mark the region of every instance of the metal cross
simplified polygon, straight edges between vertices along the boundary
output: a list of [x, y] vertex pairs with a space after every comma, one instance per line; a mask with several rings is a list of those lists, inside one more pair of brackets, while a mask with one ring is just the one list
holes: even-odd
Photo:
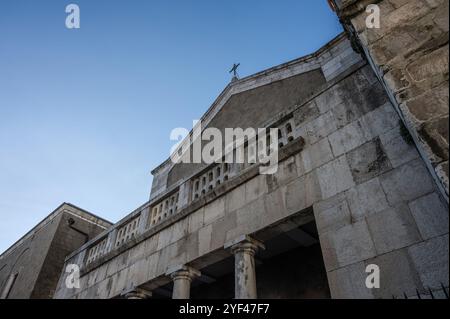
[[233, 75], [236, 79], [237, 77], [237, 70], [240, 65], [240, 63], [236, 64], [237, 63], [234, 63], [232, 68], [229, 72], [229, 73], [233, 73]]

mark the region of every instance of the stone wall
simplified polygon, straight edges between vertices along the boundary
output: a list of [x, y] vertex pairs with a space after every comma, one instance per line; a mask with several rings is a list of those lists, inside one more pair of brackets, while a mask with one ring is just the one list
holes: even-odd
[[[449, 0], [335, 0], [339, 17], [352, 38], [356, 48], [368, 59], [377, 75], [384, 85], [396, 109], [412, 136], [428, 167], [437, 181], [442, 192], [448, 203], [448, 123], [449, 103], [448, 62]], [[365, 20], [368, 15], [365, 11], [368, 4], [377, 4], [381, 10], [381, 29], [370, 29], [366, 27]]]
[[[133, 288], [144, 287], [149, 290], [167, 284], [171, 279], [165, 274], [168, 268], [185, 263], [199, 270], [231, 255], [223, 246], [228, 242], [242, 235], [252, 235], [261, 240], [261, 232], [312, 207], [317, 225], [324, 262], [332, 298], [388, 298], [401, 293], [414, 294], [417, 289], [440, 288], [441, 283], [448, 284], [448, 204], [442, 198], [425, 164], [403, 128], [402, 122], [371, 68], [363, 64], [354, 64], [350, 67], [341, 65], [340, 75], [328, 81], [328, 87], [310, 98], [305, 104], [286, 107], [285, 114], [293, 113], [298, 140], [281, 152], [281, 163], [275, 175], [259, 175], [257, 169], [251, 168], [232, 179], [201, 201], [194, 202], [159, 228], [149, 229], [120, 249], [82, 270], [81, 288], [69, 290], [64, 287], [65, 273], [61, 277], [55, 298], [116, 298]], [[365, 288], [365, 266], [374, 263], [380, 266], [382, 289], [372, 290]], [[83, 265], [88, 245], [72, 255], [66, 262]]]
[[49, 223], [33, 238], [25, 242], [16, 248], [1, 259], [0, 274], [0, 286], [2, 293], [10, 276], [15, 273], [19, 273], [16, 281], [8, 297], [9, 298], [31, 298], [37, 281], [50, 245], [59, 223], [58, 216]]
[[[52, 298], [62, 271], [66, 256], [106, 228], [110, 223], [99, 219], [69, 204], [63, 204], [4, 253], [0, 257], [0, 292], [1, 294], [10, 276], [17, 273], [17, 277], [7, 298], [17, 299], [40, 298]], [[70, 218], [76, 222], [71, 226], [87, 235], [77, 232], [67, 224]]]

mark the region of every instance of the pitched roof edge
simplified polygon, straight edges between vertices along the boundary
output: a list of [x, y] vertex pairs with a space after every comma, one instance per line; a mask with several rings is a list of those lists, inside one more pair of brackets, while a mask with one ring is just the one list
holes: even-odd
[[[62, 213], [68, 212], [81, 218], [87, 221], [95, 224], [101, 227], [106, 229], [114, 224], [113, 223], [92, 213], [88, 211], [78, 207], [70, 203], [64, 202], [55, 209], [38, 223], [30, 230], [21, 237], [2, 253], [0, 255], [0, 260], [2, 259], [17, 247], [21, 245], [24, 241], [43, 228], [49, 223], [56, 217]], [[91, 217], [98, 221], [101, 221], [101, 224], [95, 221], [88, 219], [80, 213], [82, 213]], [[69, 211], [65, 209], [65, 207], [69, 207], [74, 209], [74, 211]]]

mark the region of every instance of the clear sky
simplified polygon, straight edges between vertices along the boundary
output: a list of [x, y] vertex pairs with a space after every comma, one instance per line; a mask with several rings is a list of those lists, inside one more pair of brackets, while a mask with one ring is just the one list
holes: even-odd
[[[193, 119], [199, 119], [230, 80], [229, 70], [234, 62], [240, 62], [239, 75], [243, 77], [313, 52], [341, 32], [339, 22], [324, 0], [68, 0], [0, 0], [0, 253], [7, 248], [63, 202], [69, 202], [114, 222], [118, 220], [148, 200], [151, 184], [150, 171], [166, 159], [174, 142], [169, 139], [170, 130], [177, 127], [191, 128]], [[65, 7], [72, 2], [78, 4], [81, 12], [81, 29], [70, 30], [65, 27]]]

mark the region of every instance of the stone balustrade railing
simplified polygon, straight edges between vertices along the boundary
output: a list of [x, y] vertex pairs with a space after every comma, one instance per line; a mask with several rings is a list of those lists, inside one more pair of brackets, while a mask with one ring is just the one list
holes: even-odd
[[[84, 260], [84, 266], [88, 265], [92, 263], [113, 250], [118, 249], [140, 234], [161, 223], [168, 218], [176, 214], [184, 207], [201, 198], [211, 192], [217, 187], [232, 178], [238, 175], [243, 170], [257, 163], [256, 158], [260, 159], [266, 154], [257, 154], [252, 148], [255, 144], [250, 144], [246, 141], [244, 149], [244, 159], [251, 159], [254, 154], [255, 161], [250, 160], [240, 164], [234, 163], [217, 163], [210, 165], [204, 170], [175, 188], [169, 190], [164, 194], [147, 203], [137, 210], [126, 217], [101, 237], [93, 241], [91, 245], [87, 248]], [[272, 126], [278, 128], [278, 148], [280, 149], [299, 137], [296, 128], [293, 117], [291, 116]], [[186, 194], [188, 200], [183, 200], [180, 190], [181, 187], [188, 187]], [[266, 144], [269, 145], [271, 150], [275, 141], [271, 141], [268, 134]]]
[[93, 262], [102, 256], [108, 251], [109, 247], [109, 237], [107, 237], [101, 240], [101, 241], [91, 248], [89, 250], [87, 255], [86, 264], [89, 264]]

